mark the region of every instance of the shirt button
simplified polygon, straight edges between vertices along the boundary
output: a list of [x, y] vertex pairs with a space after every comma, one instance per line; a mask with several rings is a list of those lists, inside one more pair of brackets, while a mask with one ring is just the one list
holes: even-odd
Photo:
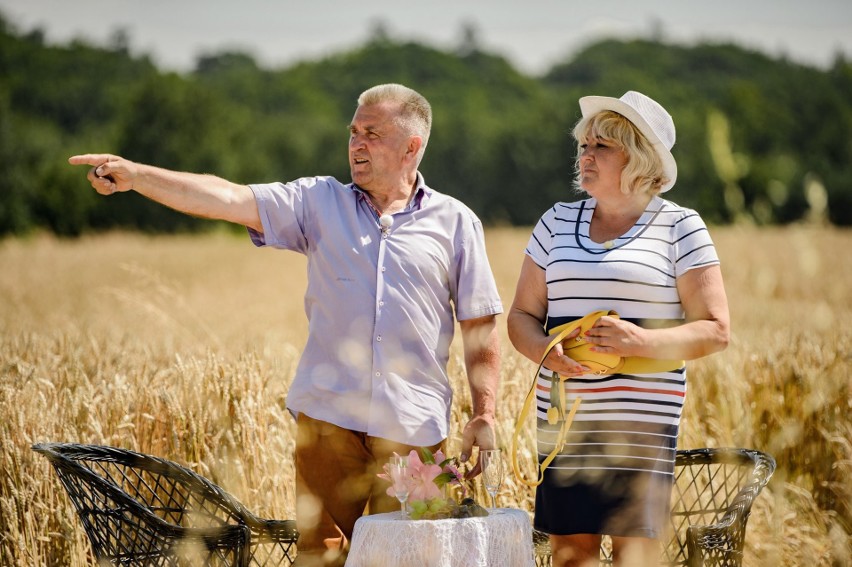
[[381, 376], [381, 372], [377, 371], [376, 370], [375, 375], [376, 377], [380, 377]]
[[382, 338], [380, 335], [376, 337], [376, 340], [379, 342], [383, 341], [382, 340]]
[[383, 306], [384, 305], [384, 301], [379, 301], [378, 304], [379, 306]]
[[381, 269], [382, 272], [385, 272], [387, 268], [383, 266]]

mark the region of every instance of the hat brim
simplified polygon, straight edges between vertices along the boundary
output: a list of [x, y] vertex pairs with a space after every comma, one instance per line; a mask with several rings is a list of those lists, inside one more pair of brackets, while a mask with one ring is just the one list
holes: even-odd
[[578, 99], [583, 118], [608, 110], [622, 115], [635, 125], [650, 143], [662, 161], [664, 175], [668, 180], [661, 188], [661, 192], [666, 192], [674, 186], [677, 178], [677, 164], [670, 150], [666, 147], [643, 117], [629, 105], [617, 98], [598, 96], [588, 96]]

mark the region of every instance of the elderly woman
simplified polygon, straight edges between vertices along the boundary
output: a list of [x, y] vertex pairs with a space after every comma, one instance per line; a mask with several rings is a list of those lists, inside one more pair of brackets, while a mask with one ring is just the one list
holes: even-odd
[[[538, 363], [550, 346], [549, 330], [596, 310], [613, 310], [618, 315], [602, 316], [588, 332], [573, 331], [567, 340], [589, 342], [594, 352], [655, 359], [694, 359], [725, 349], [729, 340], [729, 313], [718, 257], [704, 222], [696, 212], [659, 197], [676, 183], [677, 169], [671, 150], [676, 136], [672, 119], [661, 105], [641, 93], [630, 91], [619, 99], [594, 96], [580, 98], [582, 117], [572, 132], [578, 143], [576, 187], [589, 197], [580, 201], [556, 203], [538, 222], [529, 241], [508, 322], [509, 338], [520, 353]], [[680, 419], [686, 391], [685, 367], [656, 373], [596, 375], [565, 354], [562, 344], [556, 344], [547, 355], [537, 379], [538, 449], [541, 460], [555, 449], [559, 427], [543, 419], [559, 387], [568, 403], [582, 399], [560, 453], [550, 463], [536, 492], [535, 528], [550, 534], [554, 566], [596, 565], [602, 533], [612, 536], [615, 562], [624, 565], [658, 565], [660, 539], [666, 529]]]

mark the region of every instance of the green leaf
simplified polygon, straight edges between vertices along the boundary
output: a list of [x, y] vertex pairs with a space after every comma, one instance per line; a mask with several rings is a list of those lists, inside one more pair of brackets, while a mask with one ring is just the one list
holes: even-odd
[[440, 488], [453, 481], [457, 478], [451, 473], [446, 472], [440, 474], [436, 476], [433, 482]]
[[428, 448], [424, 447], [420, 447], [418, 450], [421, 460], [425, 464], [435, 464], [434, 456]]

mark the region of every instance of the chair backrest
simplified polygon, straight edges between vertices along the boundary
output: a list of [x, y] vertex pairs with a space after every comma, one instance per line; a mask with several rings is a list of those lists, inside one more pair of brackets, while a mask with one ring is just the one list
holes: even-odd
[[752, 503], [767, 483], [774, 472], [776, 464], [771, 456], [756, 450], [727, 448], [679, 450], [676, 459], [676, 478], [672, 496], [671, 522], [672, 526], [672, 539], [664, 550], [664, 558], [673, 565], [699, 565], [704, 564], [737, 565], [741, 563], [747, 522], [751, 512]]
[[[134, 476], [125, 465], [117, 464], [113, 471], [110, 464], [119, 462], [109, 458], [109, 447], [99, 451], [92, 447], [63, 444], [40, 444], [32, 448], [48, 458], [72, 501], [99, 562], [109, 564], [159, 566], [175, 565], [176, 561], [215, 566], [247, 565], [250, 532], [246, 525], [204, 521], [202, 525], [194, 525], [186, 520], [195, 515], [183, 513], [181, 504], [192, 500], [181, 496], [164, 498], [160, 495], [179, 494], [175, 483], [163, 480], [164, 475], [146, 478], [142, 475]], [[140, 494], [157, 495], [152, 498], [163, 505], [152, 507]], [[143, 485], [148, 488], [132, 490]]]
[[[32, 447], [50, 459], [78, 512], [97, 556], [122, 564], [117, 558], [150, 553], [159, 546], [168, 551], [173, 544], [146, 540], [152, 538], [134, 535], [137, 530], [150, 530], [149, 523], [186, 546], [188, 541], [199, 538], [204, 549], [215, 550], [218, 545], [231, 550], [226, 553], [218, 551], [227, 565], [289, 565], [293, 563], [298, 533], [293, 520], [270, 520], [258, 518], [222, 489], [204, 477], [172, 461], [115, 447], [61, 443], [47, 443]], [[204, 560], [205, 565], [220, 565], [212, 550]], [[122, 524], [111, 522], [117, 510], [121, 511]], [[145, 549], [129, 549], [138, 542], [136, 537], [141, 537], [140, 546]], [[159, 565], [140, 558], [139, 564]]]

